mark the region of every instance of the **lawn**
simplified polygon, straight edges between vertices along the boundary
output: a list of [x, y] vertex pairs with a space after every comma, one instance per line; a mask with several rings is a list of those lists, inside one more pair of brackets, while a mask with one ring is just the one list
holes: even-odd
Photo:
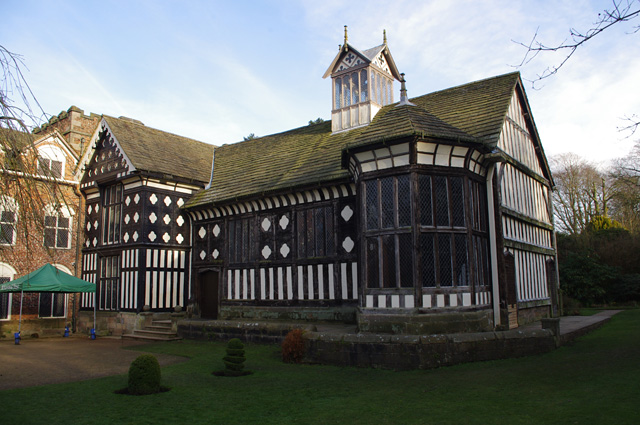
[[432, 370], [397, 372], [385, 370], [282, 364], [277, 346], [247, 344], [247, 367], [255, 371], [253, 375], [238, 378], [216, 377], [211, 372], [222, 368], [225, 344], [184, 341], [144, 346], [149, 352], [187, 355], [190, 361], [162, 368], [163, 385], [171, 387], [171, 391], [151, 396], [135, 396], [118, 395], [113, 392], [126, 386], [126, 375], [75, 383], [54, 385], [0, 392], [0, 424], [145, 424], [174, 423], [197, 424], [552, 424], [636, 424], [640, 422], [640, 310], [628, 310], [614, 316], [610, 323], [570, 345], [547, 354], [524, 358], [469, 364]]

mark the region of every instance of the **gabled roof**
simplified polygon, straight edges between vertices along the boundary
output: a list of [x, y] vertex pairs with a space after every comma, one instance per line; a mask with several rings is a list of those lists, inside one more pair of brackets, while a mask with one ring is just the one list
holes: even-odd
[[209, 181], [214, 146], [203, 142], [148, 127], [137, 121], [125, 118], [117, 118], [104, 115], [103, 119], [136, 171], [175, 177], [205, 183]]
[[197, 194], [186, 204], [187, 208], [231, 201], [269, 193], [341, 181], [349, 181], [350, 175], [342, 166], [342, 150], [362, 147], [409, 137], [429, 137], [448, 140], [454, 143], [476, 144], [487, 151], [496, 147], [511, 100], [520, 81], [519, 73], [511, 73], [444, 90], [411, 99], [415, 106], [394, 104], [383, 107], [368, 126], [332, 134], [330, 122], [298, 128], [290, 131], [230, 145], [224, 145], [216, 149], [212, 187]]
[[326, 78], [334, 72], [336, 67], [343, 57], [345, 55], [352, 51], [362, 59], [364, 63], [368, 65], [382, 52], [389, 67], [389, 71], [396, 80], [401, 80], [401, 76], [386, 44], [383, 44], [370, 49], [365, 50], [361, 52], [346, 42], [340, 49], [323, 76], [323, 78]]

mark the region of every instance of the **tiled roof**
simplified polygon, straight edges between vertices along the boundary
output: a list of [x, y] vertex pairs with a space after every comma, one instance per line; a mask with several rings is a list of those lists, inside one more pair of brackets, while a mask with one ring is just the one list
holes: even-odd
[[334, 181], [344, 181], [350, 178], [348, 172], [340, 166], [343, 147], [354, 140], [362, 129], [358, 129], [331, 135], [331, 122], [327, 122], [310, 125], [286, 132], [219, 147], [215, 151], [214, 179], [212, 187], [195, 195], [187, 202], [186, 207], [201, 205], [259, 194]]
[[186, 207], [196, 207], [279, 191], [339, 181], [349, 181], [349, 173], [341, 167], [341, 157], [343, 149], [358, 147], [410, 136], [442, 138], [456, 142], [474, 143], [491, 146], [496, 145], [516, 84], [519, 80], [519, 73], [512, 73], [410, 99], [416, 106], [394, 104], [383, 107], [368, 126], [332, 134], [330, 122], [298, 128], [290, 131], [217, 148], [215, 154], [214, 178], [212, 187], [197, 194], [187, 203]]
[[164, 175], [170, 177], [203, 183], [208, 183], [210, 178], [211, 164], [214, 146], [184, 137], [152, 128], [128, 119], [110, 117], [105, 115], [103, 117], [127, 156], [138, 171]]

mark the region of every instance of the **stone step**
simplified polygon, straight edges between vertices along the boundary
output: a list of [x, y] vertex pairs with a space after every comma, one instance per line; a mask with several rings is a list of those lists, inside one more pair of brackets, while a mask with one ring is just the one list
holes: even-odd
[[124, 339], [147, 340], [145, 341], [176, 341], [184, 339], [174, 334], [173, 336], [165, 336], [151, 335], [129, 334], [125, 334], [121, 336]]

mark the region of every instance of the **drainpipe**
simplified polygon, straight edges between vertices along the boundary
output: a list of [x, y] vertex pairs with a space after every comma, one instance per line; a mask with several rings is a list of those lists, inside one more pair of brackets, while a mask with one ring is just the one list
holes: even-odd
[[498, 273], [498, 267], [495, 214], [493, 187], [493, 178], [495, 171], [495, 163], [491, 163], [487, 171], [486, 182], [489, 225], [489, 236], [490, 248], [491, 266], [492, 288], [494, 328], [501, 325], [500, 310], [500, 293]]

